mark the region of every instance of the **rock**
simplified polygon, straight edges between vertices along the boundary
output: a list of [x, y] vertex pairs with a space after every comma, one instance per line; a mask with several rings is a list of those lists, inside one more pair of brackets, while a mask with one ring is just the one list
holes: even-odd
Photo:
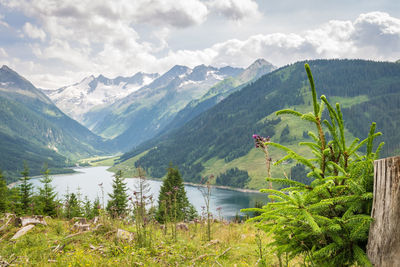
[[27, 225], [21, 228], [11, 239], [11, 240], [15, 240], [19, 238], [24, 235], [33, 228], [36, 226], [32, 224], [28, 224], [30, 225]]
[[132, 241], [134, 238], [134, 233], [132, 233], [128, 231], [122, 229], [118, 229], [117, 232], [116, 237], [119, 239], [127, 240], [128, 241]]
[[82, 224], [77, 222], [77, 223], [74, 224], [73, 229], [78, 231], [80, 232], [89, 231], [90, 229], [90, 224]]

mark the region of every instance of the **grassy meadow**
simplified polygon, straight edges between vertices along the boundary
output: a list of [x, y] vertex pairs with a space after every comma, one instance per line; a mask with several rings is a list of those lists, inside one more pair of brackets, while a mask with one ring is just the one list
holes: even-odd
[[[253, 223], [216, 222], [212, 224], [212, 240], [207, 242], [206, 225], [202, 223], [188, 224], [188, 229], [178, 230], [176, 240], [171, 233], [171, 227], [166, 231], [156, 223], [147, 225], [150, 244], [144, 247], [139, 247], [135, 241], [135, 234], [133, 234], [133, 240], [118, 238], [117, 231], [121, 229], [135, 233], [135, 225], [125, 221], [108, 219], [100, 219], [97, 229], [92, 224], [90, 230], [85, 232], [78, 232], [74, 230], [73, 221], [45, 218], [48, 225], [37, 225], [25, 235], [16, 240], [10, 240], [20, 227], [9, 226], [0, 231], [1, 236], [0, 247], [0, 260], [18, 266], [258, 266], [279, 266], [279, 259], [274, 253], [266, 249], [266, 244], [272, 240], [263, 232], [258, 230]], [[266, 264], [262, 264], [260, 257], [260, 248]], [[295, 266], [297, 262], [292, 262], [289, 266]]]

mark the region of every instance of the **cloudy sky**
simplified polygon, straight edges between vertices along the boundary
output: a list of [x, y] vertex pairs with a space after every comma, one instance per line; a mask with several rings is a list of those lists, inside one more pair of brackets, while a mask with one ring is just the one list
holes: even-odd
[[299, 60], [321, 58], [356, 58], [391, 61], [400, 59], [400, 0], [341, 0], [331, 1], [309, 0], [304, 1], [292, 0], [275, 1], [263, 0], [95, 0], [0, 0], [0, 65], [6, 64], [34, 83], [39, 88], [56, 88], [77, 82], [89, 75], [103, 74], [108, 77], [130, 76], [139, 71], [163, 73], [177, 63], [191, 67], [201, 64], [220, 66], [227, 65], [245, 67], [258, 58], [263, 58], [280, 67]]

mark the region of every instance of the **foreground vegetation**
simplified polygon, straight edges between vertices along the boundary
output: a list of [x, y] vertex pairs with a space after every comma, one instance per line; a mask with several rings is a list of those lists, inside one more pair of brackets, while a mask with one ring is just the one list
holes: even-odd
[[141, 247], [134, 241], [117, 237], [118, 229], [123, 229], [131, 232], [135, 231], [133, 224], [120, 220], [114, 220], [107, 218], [99, 222], [97, 229], [79, 233], [74, 228], [74, 222], [60, 219], [53, 219], [46, 217], [47, 226], [39, 224], [24, 236], [15, 241], [9, 240], [18, 229], [18, 227], [11, 226], [0, 231], [1, 236], [0, 251], [1, 260], [20, 265], [50, 266], [48, 265], [67, 266], [169, 266], [254, 266], [260, 262], [260, 248], [262, 257], [266, 261], [268, 266], [277, 266], [280, 260], [272, 253], [266, 250], [265, 246], [271, 239], [255, 228], [253, 224], [245, 223], [233, 223], [221, 222], [212, 224], [212, 240], [207, 242], [205, 224], [201, 223], [189, 224], [187, 230], [178, 230], [176, 241], [169, 230], [166, 234], [159, 224], [150, 224], [152, 241], [151, 246]]
[[[253, 135], [257, 147], [261, 148], [266, 155], [267, 170], [271, 162], [268, 149], [271, 145], [284, 151], [288, 154], [274, 164], [278, 164], [288, 159], [294, 160], [308, 169], [308, 183], [293, 180], [286, 178], [272, 178], [269, 171], [268, 181], [282, 184], [287, 187], [280, 190], [264, 189], [260, 191], [270, 194], [271, 201], [261, 209], [248, 209], [261, 214], [252, 220], [260, 221], [259, 227], [265, 231], [274, 234], [274, 242], [270, 244], [279, 255], [285, 255], [290, 259], [300, 255], [304, 257], [306, 264], [310, 266], [352, 266], [356, 264], [363, 266], [372, 266], [366, 254], [366, 248], [371, 219], [373, 191], [373, 161], [377, 159], [383, 142], [373, 151], [373, 140], [382, 134], [375, 132], [375, 122], [371, 126], [367, 138], [362, 141], [357, 138], [349, 142], [345, 137], [343, 116], [340, 105], [332, 106], [323, 94], [318, 101], [313, 77], [309, 65], [305, 64], [305, 68], [309, 79], [312, 95], [313, 111], [305, 114], [289, 109], [278, 111], [277, 115], [288, 114], [313, 123], [315, 127], [315, 132], [309, 130], [308, 135], [312, 138], [312, 142], [302, 142], [298, 145], [308, 147], [315, 157], [308, 158], [286, 147], [271, 141], [269, 137], [265, 138], [258, 135]], [[360, 151], [362, 147], [366, 147], [366, 152], [363, 156]], [[324, 116], [324, 107], [329, 115]]]

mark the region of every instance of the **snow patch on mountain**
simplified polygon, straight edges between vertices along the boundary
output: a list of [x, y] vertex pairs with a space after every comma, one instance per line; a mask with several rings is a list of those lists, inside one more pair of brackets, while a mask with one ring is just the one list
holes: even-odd
[[114, 79], [110, 79], [102, 75], [96, 77], [92, 75], [83, 79], [81, 82], [55, 90], [43, 90], [60, 109], [73, 118], [82, 123], [84, 114], [93, 109], [100, 108], [114, 103], [118, 100], [123, 98], [154, 81], [160, 75], [156, 74], [148, 74], [140, 72], [131, 77], [118, 77]]

